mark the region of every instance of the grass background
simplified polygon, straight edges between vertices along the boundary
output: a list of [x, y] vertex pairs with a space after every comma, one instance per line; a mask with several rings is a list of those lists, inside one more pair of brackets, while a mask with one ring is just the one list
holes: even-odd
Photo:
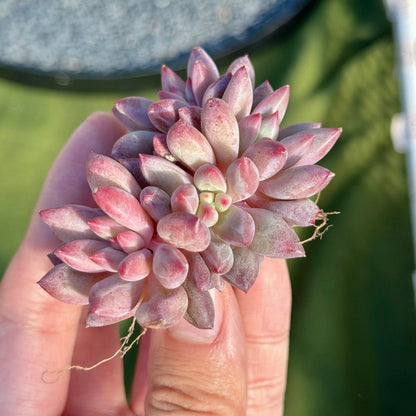
[[[268, 79], [275, 88], [287, 83], [291, 85], [291, 98], [284, 124], [302, 121], [322, 121], [324, 126], [343, 127], [342, 138], [322, 163], [338, 175], [321, 195], [320, 204], [326, 211], [342, 211], [330, 220], [333, 226], [322, 240], [307, 243], [307, 259], [290, 261], [294, 298], [286, 410], [286, 416], [415, 415], [416, 411], [416, 322], [411, 275], [414, 269], [405, 164], [404, 156], [393, 151], [389, 132], [391, 117], [400, 110], [397, 80], [394, 76], [394, 50], [391, 27], [386, 18], [382, 0], [314, 0], [295, 21], [266, 40], [237, 53], [249, 53], [255, 67], [258, 82]], [[35, 85], [30, 86], [0, 78], [0, 201], [0, 230], [0, 271], [4, 271], [23, 236], [43, 180], [53, 160], [75, 127], [91, 112], [97, 110], [110, 111], [114, 101], [126, 95], [142, 95], [152, 98], [158, 90], [140, 79], [127, 91], [108, 93], [45, 89]], [[223, 71], [232, 58], [219, 60]], [[131, 368], [134, 354], [127, 357], [126, 368]]]

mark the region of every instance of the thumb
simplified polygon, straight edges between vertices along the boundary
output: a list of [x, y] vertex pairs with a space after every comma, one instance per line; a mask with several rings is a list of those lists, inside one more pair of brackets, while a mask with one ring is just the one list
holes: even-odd
[[214, 328], [209, 330], [198, 329], [184, 320], [177, 325], [167, 330], [152, 330], [148, 358], [148, 369], [147, 393], [144, 405], [137, 402], [134, 410], [140, 415], [144, 414], [150, 416], [170, 414], [215, 415], [244, 415], [247, 401], [246, 392], [246, 352], [244, 331], [238, 305], [233, 290], [227, 285], [222, 293], [215, 291], [215, 300], [216, 316]]

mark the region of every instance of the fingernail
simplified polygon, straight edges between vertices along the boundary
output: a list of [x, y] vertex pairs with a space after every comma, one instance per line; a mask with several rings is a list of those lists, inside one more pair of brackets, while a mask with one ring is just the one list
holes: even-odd
[[210, 344], [214, 342], [218, 335], [222, 326], [223, 314], [223, 302], [221, 293], [214, 289], [210, 293], [214, 300], [215, 314], [214, 325], [212, 329], [201, 329], [197, 328], [184, 319], [183, 319], [176, 325], [168, 329], [170, 336], [182, 342], [197, 344]]

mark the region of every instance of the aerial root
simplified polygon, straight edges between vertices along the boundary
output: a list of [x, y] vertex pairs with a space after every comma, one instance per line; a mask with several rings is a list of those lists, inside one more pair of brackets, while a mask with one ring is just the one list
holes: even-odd
[[302, 245], [317, 238], [322, 239], [322, 237], [326, 232], [332, 225], [328, 225], [329, 217], [331, 215], [335, 215], [341, 213], [337, 211], [329, 212], [325, 212], [322, 210], [320, 211], [319, 211], [316, 217], [316, 221], [319, 222], [314, 224], [315, 229], [314, 232], [311, 237], [308, 238], [300, 242]]
[[91, 366], [87, 367], [79, 365], [74, 365], [68, 366], [60, 370], [45, 370], [43, 373], [41, 378], [44, 383], [51, 384], [55, 383], [60, 380], [63, 375], [68, 371], [74, 370], [90, 371], [107, 362], [117, 357], [119, 355], [122, 359], [127, 353], [135, 344], [139, 342], [140, 338], [147, 332], [147, 328], [142, 328], [141, 332], [134, 340], [130, 342], [130, 340], [134, 332], [135, 327], [137, 322], [135, 317], [132, 322], [128, 329], [127, 334], [121, 338], [121, 343], [120, 348], [116, 351], [110, 356]]

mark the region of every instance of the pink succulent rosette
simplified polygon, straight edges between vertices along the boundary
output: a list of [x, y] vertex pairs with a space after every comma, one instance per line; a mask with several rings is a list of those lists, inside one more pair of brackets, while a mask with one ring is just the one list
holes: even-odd
[[304, 249], [293, 227], [314, 225], [321, 212], [318, 206], [309, 198], [322, 190], [334, 176], [332, 172], [316, 164], [333, 146], [342, 131], [337, 128], [321, 128], [319, 123], [301, 123], [279, 129], [289, 100], [289, 86], [284, 86], [274, 91], [267, 81], [254, 89], [254, 69], [247, 56], [236, 59], [222, 77], [210, 56], [198, 46], [191, 53], [188, 65], [188, 78], [186, 82], [166, 66], [162, 66], [160, 100], [154, 102], [142, 97], [129, 97], [116, 102], [113, 113], [130, 132], [116, 141], [111, 157], [92, 153], [86, 167], [88, 181], [97, 207], [71, 205], [43, 210], [40, 216], [64, 243], [49, 256], [55, 266], [38, 282], [49, 294], [63, 302], [89, 306], [87, 326], [104, 326], [134, 316], [142, 326], [164, 328], [175, 324], [183, 317], [199, 328], [211, 328], [214, 321], [214, 307], [210, 290], [221, 290], [227, 282], [244, 291], [248, 291], [256, 279], [263, 256], [278, 258], [305, 257]]

